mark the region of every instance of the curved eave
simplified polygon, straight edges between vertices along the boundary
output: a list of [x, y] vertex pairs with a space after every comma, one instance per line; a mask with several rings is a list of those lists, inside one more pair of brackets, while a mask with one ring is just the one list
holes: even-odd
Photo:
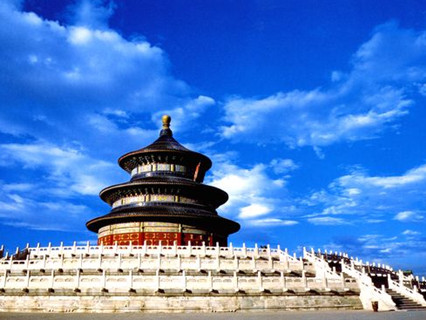
[[146, 213], [134, 212], [136, 213], [108, 214], [91, 220], [86, 223], [86, 226], [89, 230], [97, 233], [102, 227], [119, 223], [134, 222], [167, 222], [184, 224], [200, 228], [206, 231], [228, 235], [236, 232], [240, 229], [240, 225], [233, 221], [220, 216], [206, 215], [172, 214], [167, 214], [158, 209], [158, 212]]
[[[208, 203], [212, 203], [216, 208], [225, 203], [229, 197], [226, 192], [218, 188], [212, 186], [196, 183], [189, 180], [170, 180], [170, 179], [161, 181], [160, 179], [152, 180], [151, 181], [141, 180], [114, 185], [104, 189], [99, 193], [102, 200], [110, 205], [117, 199], [112, 199], [113, 193], [126, 190], [130, 193], [131, 190], [136, 190], [133, 192], [138, 194], [142, 193], [140, 189], [146, 189], [150, 188], [153, 189], [161, 187], [167, 188], [170, 194], [175, 194], [176, 189], [189, 189], [188, 194], [192, 194], [193, 198], [198, 198], [204, 200]], [[186, 193], [181, 191], [178, 195]]]
[[144, 148], [142, 149], [130, 152], [122, 156], [118, 159], [118, 163], [121, 168], [130, 173], [133, 168], [135, 167], [134, 163], [142, 164], [138, 159], [142, 157], [147, 156], [151, 157], [157, 155], [164, 155], [169, 154], [173, 157], [174, 156], [182, 159], [178, 162], [184, 162], [201, 163], [202, 169], [204, 172], [210, 169], [212, 165], [211, 160], [206, 156], [200, 153], [188, 150], [159, 149], [148, 149]]

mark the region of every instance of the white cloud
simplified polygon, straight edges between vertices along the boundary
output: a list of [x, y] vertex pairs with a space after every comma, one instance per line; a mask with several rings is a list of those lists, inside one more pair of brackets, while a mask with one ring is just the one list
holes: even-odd
[[[217, 187], [225, 191], [229, 194], [229, 201], [224, 205], [219, 208], [219, 213], [230, 217], [247, 226], [264, 225], [262, 226], [279, 225], [292, 225], [296, 223], [287, 218], [296, 216], [296, 208], [292, 203], [287, 193], [285, 186], [285, 181], [281, 179], [275, 179], [268, 175], [269, 165], [260, 163], [248, 168], [239, 167], [229, 160], [239, 158], [234, 154], [217, 154], [212, 157], [215, 164], [210, 176], [207, 177], [206, 183]], [[265, 217], [260, 219], [257, 217]]]
[[[84, 231], [82, 224], [95, 214], [87, 205], [92, 199], [102, 202], [96, 198], [100, 190], [107, 186], [120, 181], [120, 172], [115, 164], [88, 156], [83, 150], [55, 145], [41, 141], [25, 144], [0, 144], [0, 166], [11, 170], [15, 173], [13, 177], [8, 177], [9, 183], [0, 183], [0, 191], [4, 197], [0, 201], [0, 219], [2, 224], [39, 230], [73, 231], [78, 230]], [[33, 182], [28, 183], [28, 179]]]
[[403, 232], [402, 233], [403, 235], [410, 236], [417, 236], [421, 234], [420, 232], [407, 229], [408, 230], [406, 230]]
[[264, 219], [254, 219], [249, 221], [250, 224], [254, 226], [266, 227], [273, 226], [292, 226], [298, 224], [299, 222], [295, 220], [286, 220], [275, 218], [266, 218]]
[[70, 7], [70, 10], [74, 13], [72, 19], [75, 24], [80, 25], [88, 26], [98, 28], [107, 27], [107, 21], [114, 11], [115, 5], [113, 1], [99, 0], [80, 0]]
[[[426, 48], [425, 33], [401, 29], [393, 24], [388, 24], [376, 29], [371, 39], [360, 47], [352, 59], [353, 69], [347, 74], [334, 70], [331, 84], [326, 88], [319, 88], [309, 91], [300, 91], [280, 92], [264, 98], [231, 98], [225, 105], [225, 120], [228, 124], [222, 127], [222, 136], [235, 141], [244, 141], [260, 143], [276, 143], [283, 142], [292, 147], [309, 145], [314, 147], [325, 146], [342, 141], [352, 141], [375, 138], [386, 128], [396, 123], [399, 118], [408, 113], [409, 107], [414, 103], [411, 98], [413, 83], [421, 83], [426, 81], [426, 67], [424, 63], [426, 56]], [[393, 53], [402, 52], [401, 56]]]
[[254, 218], [260, 216], [265, 215], [271, 212], [272, 210], [271, 208], [262, 204], [254, 203], [248, 206], [242, 207], [240, 210], [239, 218], [243, 219], [248, 218]]
[[404, 211], [397, 213], [394, 217], [394, 219], [402, 222], [409, 221], [415, 221], [422, 220], [423, 218], [423, 216], [413, 211]]
[[[45, 187], [55, 194], [64, 196], [76, 194], [85, 195], [97, 195], [100, 189], [112, 183], [114, 176], [110, 173], [116, 171], [115, 165], [102, 160], [94, 159], [84, 154], [80, 150], [69, 148], [63, 148], [44, 142], [39, 142], [31, 144], [4, 144], [0, 145], [0, 165], [7, 166], [12, 166], [16, 164], [23, 170], [41, 170], [45, 176], [46, 181], [41, 183], [46, 183]], [[8, 184], [3, 187], [7, 192], [18, 191], [25, 192], [32, 186], [21, 182], [17, 183]]]
[[[88, 150], [95, 150], [102, 155], [111, 155], [111, 145], [116, 145], [115, 156], [152, 141], [153, 131], [141, 129], [151, 125], [150, 115], [162, 109], [182, 108], [194, 118], [215, 102], [206, 96], [192, 97], [188, 86], [183, 82], [172, 77], [169, 72], [169, 63], [162, 49], [152, 45], [141, 37], [135, 37], [129, 40], [107, 26], [106, 20], [113, 11], [113, 3], [81, 1], [73, 9], [72, 25], [66, 25], [45, 19], [32, 12], [22, 12], [7, 3], [0, 3], [0, 70], [2, 74], [0, 81], [1, 109], [0, 132], [17, 136], [47, 141], [83, 141]], [[156, 117], [155, 122], [159, 128], [161, 122]], [[185, 122], [185, 114], [180, 117]]]
[[270, 166], [275, 173], [278, 174], [288, 173], [289, 172], [295, 170], [299, 167], [292, 159], [274, 159], [270, 162]]
[[424, 188], [426, 188], [426, 165], [422, 165], [418, 167], [413, 168], [400, 175], [388, 176], [371, 176], [361, 169], [357, 169], [347, 175], [342, 176], [336, 179], [325, 189], [315, 192], [308, 198], [300, 202], [302, 206], [307, 206], [307, 210], [311, 211], [315, 210], [317, 213], [309, 215], [309, 218], [333, 215], [354, 215], [353, 219], [361, 219], [369, 223], [379, 223], [389, 219], [391, 216], [395, 220], [403, 222], [422, 221], [425, 215], [417, 208], [423, 208], [426, 204]]
[[190, 100], [186, 103], [180, 107], [176, 107], [172, 109], [165, 109], [158, 112], [152, 114], [152, 120], [155, 122], [159, 120], [163, 114], [167, 114], [171, 115], [172, 120], [173, 130], [180, 131], [180, 132], [196, 128], [203, 124], [205, 122], [204, 120], [199, 123], [195, 121], [197, 119], [209, 108], [215, 105], [217, 103], [213, 98], [201, 95], [196, 98]]
[[308, 218], [307, 221], [315, 225], [338, 225], [347, 224], [348, 222], [341, 218], [331, 217], [328, 216], [324, 217], [320, 217]]

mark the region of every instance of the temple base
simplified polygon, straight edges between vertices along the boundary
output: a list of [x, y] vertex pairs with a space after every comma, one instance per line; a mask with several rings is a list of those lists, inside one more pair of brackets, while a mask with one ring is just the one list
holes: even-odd
[[175, 243], [178, 245], [187, 245], [190, 243], [195, 246], [201, 246], [203, 243], [208, 246], [214, 246], [217, 242], [221, 246], [227, 246], [227, 237], [219, 234], [209, 232], [190, 226], [180, 224], [159, 222], [132, 222], [130, 223], [124, 223], [107, 226], [100, 229], [98, 235], [98, 244], [109, 245], [113, 245], [116, 243], [120, 245], [128, 245], [131, 243], [134, 245], [157, 245], [161, 243], [163, 245], [172, 245]]

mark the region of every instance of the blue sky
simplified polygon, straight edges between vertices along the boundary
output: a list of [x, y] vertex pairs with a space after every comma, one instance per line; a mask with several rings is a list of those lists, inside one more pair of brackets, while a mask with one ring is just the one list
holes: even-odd
[[388, 263], [397, 268], [412, 269], [419, 274], [426, 274], [426, 156], [424, 123], [426, 119], [426, 5], [421, 1], [200, 1], [97, 1], [7, 0], [0, 3], [0, 239], [10, 250], [17, 246], [78, 241], [96, 241], [96, 235], [85, 230], [85, 222], [110, 210], [97, 196], [102, 187], [129, 180], [128, 175], [118, 167], [116, 160], [123, 154], [151, 143], [158, 135], [161, 114], [170, 113], [175, 137], [185, 146], [208, 155], [214, 164], [205, 181], [228, 191], [231, 200], [218, 211], [222, 215], [239, 222], [243, 229], [229, 239], [236, 245], [268, 243], [299, 251], [302, 246], [347, 252], [364, 260]]

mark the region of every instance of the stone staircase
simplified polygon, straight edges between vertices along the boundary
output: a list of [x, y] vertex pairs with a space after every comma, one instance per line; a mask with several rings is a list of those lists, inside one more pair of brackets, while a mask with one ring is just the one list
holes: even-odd
[[395, 303], [398, 310], [415, 310], [419, 309], [426, 310], [426, 307], [423, 306], [413, 300], [408, 298], [401, 294], [391, 289], [386, 289], [386, 291], [392, 298], [392, 299]]

